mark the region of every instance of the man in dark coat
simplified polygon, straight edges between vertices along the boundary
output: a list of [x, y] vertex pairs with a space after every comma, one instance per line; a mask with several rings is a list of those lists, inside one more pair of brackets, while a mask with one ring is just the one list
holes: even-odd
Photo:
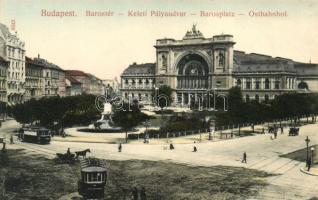
[[310, 156], [307, 160], [307, 171], [310, 171], [311, 165], [312, 164], [311, 161], [312, 163]]
[[245, 151], [243, 154], [242, 164], [243, 163], [247, 163], [247, 155]]

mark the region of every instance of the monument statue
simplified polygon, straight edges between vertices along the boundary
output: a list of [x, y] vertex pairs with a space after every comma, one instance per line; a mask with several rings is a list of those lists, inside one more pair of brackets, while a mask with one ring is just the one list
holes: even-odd
[[112, 108], [112, 107], [111, 103], [107, 102], [104, 105], [104, 109], [102, 113], [101, 114], [101, 119], [98, 120], [93, 124], [88, 127], [97, 130], [104, 130], [105, 132], [109, 131], [110, 132], [116, 132], [121, 130], [121, 128], [119, 127], [115, 127], [113, 121], [111, 117], [113, 113]]

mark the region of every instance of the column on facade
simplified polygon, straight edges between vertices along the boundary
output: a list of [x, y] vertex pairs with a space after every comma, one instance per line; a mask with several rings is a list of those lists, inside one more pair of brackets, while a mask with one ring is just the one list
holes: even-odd
[[196, 79], [197, 81], [197, 87], [195, 88], [200, 88], [200, 78], [197, 77]]
[[255, 78], [251, 78], [250, 81], [251, 79], [250, 83], [251, 81], [251, 89], [254, 89], [255, 83], [254, 84]]
[[128, 79], [128, 88], [131, 88], [132, 84], [132, 79]]
[[145, 85], [146, 80], [143, 78], [142, 81], [142, 89], [145, 89], [146, 88]]
[[135, 88], [138, 88], [139, 86], [139, 81], [136, 77], [135, 82]]
[[242, 78], [241, 87], [242, 90], [246, 89], [246, 78]]
[[181, 104], [183, 107], [184, 103], [184, 93], [181, 93]]
[[174, 98], [174, 102], [179, 103], [178, 100], [178, 95], [179, 94], [175, 93]]

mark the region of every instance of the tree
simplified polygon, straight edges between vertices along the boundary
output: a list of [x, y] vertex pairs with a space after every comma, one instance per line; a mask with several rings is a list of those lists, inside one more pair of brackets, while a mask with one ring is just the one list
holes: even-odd
[[161, 85], [163, 86], [160, 86], [157, 93], [155, 89], [154, 88], [153, 92], [155, 99], [156, 105], [157, 105], [163, 109], [165, 107], [170, 105], [172, 100], [172, 89], [171, 87], [166, 85]]
[[54, 129], [57, 128], [76, 125], [81, 124], [88, 124], [97, 119], [99, 112], [95, 105], [95, 100], [96, 96], [92, 95], [79, 95], [81, 96], [62, 97], [58, 97], [42, 98], [38, 100], [32, 99], [22, 104], [16, 104], [10, 108], [10, 112], [12, 115], [18, 122], [23, 124], [28, 123], [39, 122], [43, 126]]
[[124, 102], [122, 107], [120, 110], [116, 110], [113, 115], [112, 118], [113, 121], [115, 125], [120, 127], [124, 130], [126, 134], [125, 136], [126, 144], [128, 141], [128, 131], [129, 131], [133, 128], [138, 125], [143, 121], [149, 118], [148, 117], [148, 116], [140, 111], [140, 110], [137, 104], [133, 104], [131, 105], [127, 103]]

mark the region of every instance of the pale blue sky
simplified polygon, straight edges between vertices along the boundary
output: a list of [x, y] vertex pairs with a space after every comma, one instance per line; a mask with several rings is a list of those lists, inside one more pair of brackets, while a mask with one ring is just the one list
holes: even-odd
[[[318, 3], [314, 0], [202, 0], [161, 0], [157, 1], [149, 0], [0, 0], [0, 22], [10, 26], [10, 19], [15, 19], [18, 34], [26, 43], [27, 56], [35, 57], [39, 52], [42, 57], [59, 65], [65, 69], [78, 69], [95, 74], [101, 78], [112, 78], [119, 75], [129, 64], [135, 62], [142, 63], [155, 61], [155, 51], [154, 46], [156, 39], [166, 37], [180, 39], [184, 36], [185, 32], [190, 29], [193, 23], [197, 23], [197, 27], [207, 37], [222, 33], [232, 34], [236, 42], [235, 49], [240, 50], [290, 58], [299, 61], [306, 62], [310, 61], [318, 63]], [[189, 16], [182, 18], [126, 17], [127, 10], [139, 10], [188, 11], [192, 13], [198, 13], [202, 10], [207, 11], [230, 11], [246, 15], [233, 18], [204, 18], [196, 16]], [[285, 18], [252, 18], [247, 16], [250, 10], [264, 11], [271, 10], [287, 11], [289, 16]], [[78, 17], [64, 18], [40, 17], [41, 9], [52, 10], [76, 10]], [[115, 12], [115, 17], [96, 17], [90, 18], [83, 16], [86, 10], [106, 11], [111, 10]], [[118, 11], [125, 14], [122, 16], [117, 15]]]

